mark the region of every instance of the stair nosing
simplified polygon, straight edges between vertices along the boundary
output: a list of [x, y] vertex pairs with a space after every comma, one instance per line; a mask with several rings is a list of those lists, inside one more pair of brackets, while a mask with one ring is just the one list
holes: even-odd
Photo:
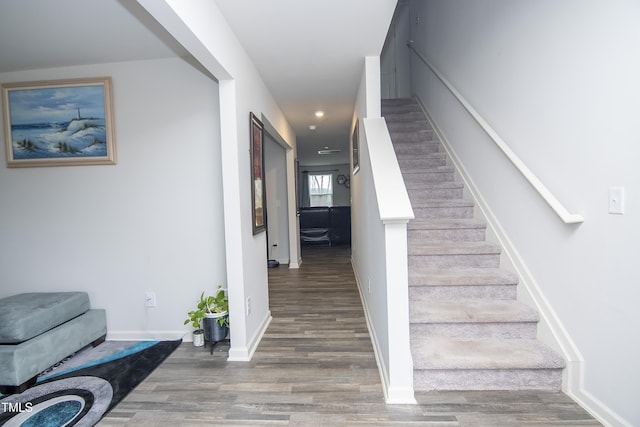
[[513, 273], [502, 268], [479, 268], [449, 269], [445, 270], [439, 269], [423, 269], [418, 270], [414, 269], [409, 269], [409, 287], [429, 287], [482, 286], [516, 286], [520, 279]]
[[471, 201], [464, 199], [427, 199], [427, 200], [412, 202], [412, 207], [416, 208], [427, 208], [434, 207], [432, 208], [447, 207], [475, 207], [475, 204]]

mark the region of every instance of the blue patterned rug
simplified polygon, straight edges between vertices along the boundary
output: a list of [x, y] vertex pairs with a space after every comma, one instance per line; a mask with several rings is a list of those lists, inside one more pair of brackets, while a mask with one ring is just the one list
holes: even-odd
[[38, 427], [93, 426], [110, 410], [153, 371], [158, 366], [180, 345], [181, 340], [176, 341], [152, 341], [130, 342], [107, 341], [95, 348], [89, 347], [68, 358], [40, 375], [35, 385], [21, 394], [4, 396], [0, 393], [0, 427]]

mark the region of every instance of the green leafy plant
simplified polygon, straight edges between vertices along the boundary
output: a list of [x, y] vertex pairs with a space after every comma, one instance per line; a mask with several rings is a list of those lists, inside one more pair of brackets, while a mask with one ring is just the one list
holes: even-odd
[[191, 323], [192, 327], [197, 331], [202, 329], [201, 326], [201, 322], [205, 317], [205, 313], [203, 310], [197, 309], [195, 310], [189, 311], [188, 314], [189, 318], [184, 321], [184, 325]]
[[[224, 313], [228, 313], [228, 299], [222, 287], [219, 285], [216, 290], [215, 296], [205, 296], [203, 291], [201, 295], [196, 309], [188, 312], [188, 319], [184, 320], [184, 325], [191, 323], [196, 330], [201, 329], [201, 323], [208, 313], [214, 313], [219, 314]], [[216, 319], [220, 326], [229, 326], [229, 320], [228, 316], [223, 316]]]

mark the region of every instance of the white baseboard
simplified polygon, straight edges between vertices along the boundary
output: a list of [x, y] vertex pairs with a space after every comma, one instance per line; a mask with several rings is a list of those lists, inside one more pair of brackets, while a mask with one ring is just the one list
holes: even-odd
[[302, 264], [302, 258], [298, 258], [298, 260], [296, 261], [291, 261], [290, 265], [289, 263], [289, 268], [292, 269], [299, 269], [301, 264]]
[[249, 341], [247, 347], [242, 347], [234, 346], [233, 340], [233, 336], [232, 334], [231, 345], [229, 352], [228, 361], [242, 361], [246, 362], [250, 361], [267, 329], [272, 320], [271, 312], [267, 311], [266, 315], [262, 322], [260, 327], [254, 336]]
[[182, 339], [186, 342], [192, 341], [191, 331], [180, 330], [176, 331], [173, 331], [111, 331], [107, 333], [106, 339], [110, 341], [162, 341]]

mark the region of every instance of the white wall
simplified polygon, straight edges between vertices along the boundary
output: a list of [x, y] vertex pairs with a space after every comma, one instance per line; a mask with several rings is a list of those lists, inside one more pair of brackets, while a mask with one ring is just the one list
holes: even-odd
[[[572, 211], [587, 218], [581, 226], [565, 225], [520, 176], [439, 83], [431, 78], [416, 58], [412, 59], [413, 88], [437, 122], [534, 280], [528, 285], [537, 286], [585, 361], [580, 366], [584, 379], [568, 386], [568, 392], [602, 420], [613, 425], [640, 425], [636, 386], [640, 381], [637, 357], [640, 347], [635, 331], [640, 322], [636, 302], [640, 297], [640, 273], [635, 265], [640, 227], [638, 204], [640, 170], [637, 166], [640, 100], [640, 26], [640, 3], [629, 1], [564, 0], [524, 1], [520, 0], [438, 1], [412, 1], [411, 6], [412, 37], [416, 45], [470, 102], [554, 194]], [[626, 215], [608, 215], [608, 187], [626, 187]]]
[[406, 98], [411, 97], [410, 56], [410, 52], [407, 48], [407, 43], [410, 38], [409, 5], [408, 0], [399, 0], [396, 7], [391, 25], [380, 57], [381, 75], [381, 96], [383, 99], [396, 98]]
[[[82, 290], [88, 292], [93, 307], [106, 309], [109, 339], [177, 338], [191, 330], [182, 322], [202, 291], [213, 292], [217, 284], [226, 285], [219, 128], [218, 84], [180, 59], [118, 63], [0, 74], [0, 83], [8, 82], [102, 76], [112, 76], [116, 144], [118, 159], [117, 165], [49, 167], [10, 169], [0, 164], [0, 297], [20, 292]], [[157, 308], [144, 308], [145, 291], [157, 292]]]
[[[219, 80], [220, 90], [221, 155], [222, 159], [223, 197], [226, 238], [225, 242], [231, 330], [230, 360], [249, 361], [271, 319], [268, 300], [266, 233], [252, 234], [249, 140], [249, 112], [266, 119], [291, 150], [295, 150], [295, 135], [246, 52], [222, 15], [215, 2], [208, 0], [195, 0], [187, 2], [175, 0], [137, 0], [143, 7], [214, 76]], [[288, 172], [293, 170], [293, 156], [287, 156]]]

